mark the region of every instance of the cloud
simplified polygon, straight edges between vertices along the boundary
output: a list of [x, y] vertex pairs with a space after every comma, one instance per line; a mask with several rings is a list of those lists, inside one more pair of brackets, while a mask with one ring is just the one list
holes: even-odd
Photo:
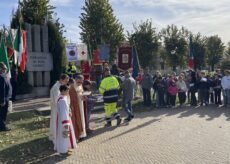
[[135, 22], [140, 23], [141, 20], [152, 19], [153, 22], [159, 29], [165, 27], [170, 24], [174, 24], [180, 26], [185, 26], [189, 30], [195, 33], [200, 32], [205, 35], [211, 35], [218, 34], [222, 38], [224, 42], [228, 42], [230, 37], [230, 31], [229, 33], [230, 25], [230, 6], [225, 4], [229, 4], [229, 0], [223, 0], [219, 1], [213, 0], [176, 0], [141, 0], [143, 1], [135, 0], [110, 0], [116, 16], [120, 21], [123, 25], [126, 30], [130, 31], [133, 29], [131, 24]]
[[56, 6], [69, 6], [75, 1], [73, 0], [50, 0], [51, 5]]

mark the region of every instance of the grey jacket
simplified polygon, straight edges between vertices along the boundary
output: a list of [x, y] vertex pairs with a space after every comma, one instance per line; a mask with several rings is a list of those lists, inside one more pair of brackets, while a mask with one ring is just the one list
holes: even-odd
[[134, 79], [132, 78], [134, 77], [129, 76], [131, 77], [125, 78], [125, 79], [121, 85], [121, 86], [123, 93], [123, 102], [127, 102], [132, 100], [134, 97], [134, 92], [136, 87], [136, 83]]
[[144, 74], [142, 78], [141, 84], [142, 88], [147, 89], [151, 89], [153, 85], [153, 78], [151, 74], [147, 73], [148, 74]]

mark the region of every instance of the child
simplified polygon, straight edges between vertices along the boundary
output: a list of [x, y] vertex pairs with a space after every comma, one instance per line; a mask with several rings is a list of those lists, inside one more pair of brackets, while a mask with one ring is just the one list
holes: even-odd
[[160, 75], [156, 81], [156, 90], [158, 98], [157, 105], [157, 107], [164, 107], [165, 105], [164, 97], [166, 86], [164, 81], [161, 75]]
[[[89, 116], [85, 119], [86, 121], [86, 129], [87, 133], [89, 133], [93, 130], [90, 129], [89, 122], [91, 113], [91, 109], [92, 111], [94, 107], [94, 103], [97, 101], [97, 97], [92, 95], [92, 84], [89, 80], [85, 80], [83, 83], [83, 88], [85, 92], [85, 93], [89, 93], [85, 95], [86, 99], [85, 97], [85, 103], [84, 101], [86, 108], [87, 106], [87, 116]], [[84, 95], [84, 92], [83, 93]]]
[[183, 78], [184, 77], [180, 75], [179, 78], [179, 79], [176, 83], [178, 91], [178, 95], [179, 99], [180, 107], [185, 103], [186, 99], [186, 93], [188, 89], [187, 90], [187, 86]]
[[76, 140], [73, 128], [72, 122], [70, 116], [70, 111], [69, 106], [67, 101], [67, 97], [69, 93], [69, 89], [67, 85], [61, 85], [59, 91], [60, 89], [60, 97], [58, 98], [57, 105], [57, 130], [56, 135], [57, 133], [56, 140], [56, 146], [54, 149], [59, 153], [63, 154], [67, 153], [72, 149], [76, 148]]
[[177, 83], [173, 80], [172, 79], [169, 83], [168, 91], [169, 95], [169, 99], [170, 105], [171, 106], [174, 108], [176, 104], [176, 97], [178, 90], [176, 84]]

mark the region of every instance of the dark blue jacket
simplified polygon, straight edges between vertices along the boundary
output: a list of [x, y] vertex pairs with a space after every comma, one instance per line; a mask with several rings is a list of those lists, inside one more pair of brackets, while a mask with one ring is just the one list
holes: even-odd
[[0, 76], [0, 104], [5, 104], [8, 100], [9, 102], [10, 94], [10, 84], [8, 80], [6, 78], [1, 75]]
[[198, 79], [198, 84], [197, 82], [198, 89], [203, 90], [209, 90], [210, 87], [210, 83], [208, 79], [206, 77], [207, 81], [203, 81], [200, 79], [202, 78]]

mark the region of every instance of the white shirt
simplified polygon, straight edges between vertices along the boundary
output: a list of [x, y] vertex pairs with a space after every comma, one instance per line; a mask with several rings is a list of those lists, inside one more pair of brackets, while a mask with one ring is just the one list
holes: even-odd
[[221, 85], [224, 90], [226, 89], [230, 89], [230, 76], [224, 76], [221, 81]]

